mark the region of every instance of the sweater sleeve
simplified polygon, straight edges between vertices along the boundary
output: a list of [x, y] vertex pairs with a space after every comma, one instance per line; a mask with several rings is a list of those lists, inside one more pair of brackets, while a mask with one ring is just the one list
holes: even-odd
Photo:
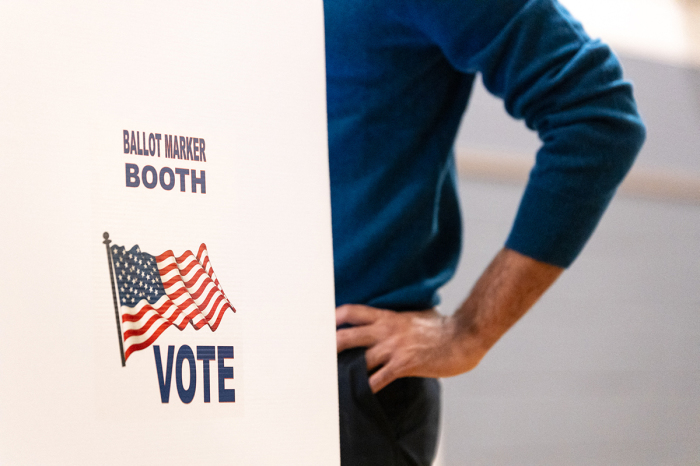
[[631, 85], [623, 80], [620, 63], [606, 45], [590, 39], [565, 9], [554, 0], [475, 0], [471, 2], [454, 2], [443, 0], [442, 5], [449, 3], [473, 4], [462, 17], [453, 13], [441, 19], [435, 16], [447, 12], [447, 8], [424, 17], [425, 32], [437, 43], [454, 68], [467, 73], [481, 72], [486, 89], [502, 99], [509, 114], [524, 121], [528, 127], [537, 131], [543, 144], [538, 153], [506, 246], [535, 259], [564, 267], [572, 263], [592, 233], [619, 184], [630, 168], [644, 140], [645, 130], [636, 108]]

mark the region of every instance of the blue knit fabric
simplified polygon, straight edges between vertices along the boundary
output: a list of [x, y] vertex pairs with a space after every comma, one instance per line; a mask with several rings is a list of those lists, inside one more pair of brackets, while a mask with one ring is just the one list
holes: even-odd
[[554, 0], [325, 0], [328, 117], [336, 292], [336, 304], [361, 303], [400, 310], [424, 308], [437, 304], [436, 290], [454, 274], [461, 244], [461, 228], [452, 145], [477, 72], [489, 91], [503, 99], [507, 112], [538, 132], [543, 142], [506, 246], [533, 258], [565, 267], [571, 264], [586, 242], [643, 142], [644, 130], [628, 83], [623, 81], [620, 65], [607, 46], [589, 38], [578, 23]]

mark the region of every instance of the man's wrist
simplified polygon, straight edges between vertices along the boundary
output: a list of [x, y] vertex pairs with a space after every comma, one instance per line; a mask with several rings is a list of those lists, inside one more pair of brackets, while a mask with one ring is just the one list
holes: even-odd
[[486, 342], [483, 334], [470, 317], [470, 313], [465, 314], [461, 308], [456, 313], [449, 317], [447, 325], [450, 327], [452, 353], [457, 360], [460, 367], [460, 372], [466, 372], [476, 367], [487, 352], [491, 345]]
[[477, 282], [468, 297], [451, 318], [454, 345], [459, 356], [466, 366], [470, 366], [468, 370], [476, 366], [486, 353], [500, 338], [537, 300], [562, 272], [562, 268], [535, 260], [504, 247], [496, 256]]

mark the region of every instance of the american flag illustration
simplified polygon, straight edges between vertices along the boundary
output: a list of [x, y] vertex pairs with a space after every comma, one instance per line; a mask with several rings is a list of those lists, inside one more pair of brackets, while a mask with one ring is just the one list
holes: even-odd
[[188, 250], [178, 257], [170, 250], [156, 256], [143, 252], [137, 244], [128, 250], [122, 246], [108, 244], [108, 234], [104, 236], [114, 269], [113, 284], [116, 288], [115, 297], [118, 301], [118, 318], [121, 322], [120, 332], [123, 343], [123, 364], [133, 352], [147, 348], [172, 324], [182, 331], [188, 323], [198, 330], [207, 325], [213, 332], [217, 329], [226, 310], [236, 311], [224, 293], [212, 267], [205, 243], [201, 244], [196, 255]]

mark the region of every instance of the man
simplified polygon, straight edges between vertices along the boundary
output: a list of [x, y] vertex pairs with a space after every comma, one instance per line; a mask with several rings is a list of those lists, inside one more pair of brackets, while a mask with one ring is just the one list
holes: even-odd
[[[623, 82], [620, 65], [606, 46], [589, 38], [578, 23], [554, 0], [325, 0], [330, 167], [335, 266], [342, 464], [347, 465], [428, 465], [434, 456], [438, 427], [439, 387], [435, 378], [458, 375], [475, 367], [490, 347], [527, 311], [581, 251], [642, 144], [645, 135], [628, 82]], [[477, 72], [489, 91], [503, 99], [507, 111], [538, 132], [543, 141], [509, 237], [459, 309], [450, 318], [436, 314], [437, 290], [453, 275], [458, 259], [461, 237], [456, 180], [452, 145]]]

